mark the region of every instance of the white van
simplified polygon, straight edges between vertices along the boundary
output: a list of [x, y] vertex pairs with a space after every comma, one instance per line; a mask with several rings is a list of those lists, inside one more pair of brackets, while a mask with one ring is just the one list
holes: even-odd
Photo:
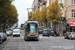
[[13, 29], [13, 38], [15, 36], [19, 36], [20, 38], [20, 29]]

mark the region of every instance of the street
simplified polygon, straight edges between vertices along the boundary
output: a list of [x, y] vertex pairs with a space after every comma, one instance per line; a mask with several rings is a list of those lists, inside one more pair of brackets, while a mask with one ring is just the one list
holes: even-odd
[[39, 37], [39, 41], [32, 40], [28, 41], [24, 41], [23, 37], [24, 33], [24, 32], [25, 31], [21, 30], [21, 36], [20, 37], [16, 37], [10, 36], [8, 37], [7, 41], [6, 41], [2, 44], [0, 44], [0, 50], [75, 50], [75, 40], [65, 39], [63, 38], [65, 37], [54, 37], [50, 36], [50, 37], [45, 36], [43, 37], [40, 33]]

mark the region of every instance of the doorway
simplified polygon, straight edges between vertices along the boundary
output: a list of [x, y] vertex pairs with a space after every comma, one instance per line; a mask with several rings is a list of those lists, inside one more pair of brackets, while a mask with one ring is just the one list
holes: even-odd
[[75, 32], [75, 26], [73, 29], [72, 27], [72, 32]]

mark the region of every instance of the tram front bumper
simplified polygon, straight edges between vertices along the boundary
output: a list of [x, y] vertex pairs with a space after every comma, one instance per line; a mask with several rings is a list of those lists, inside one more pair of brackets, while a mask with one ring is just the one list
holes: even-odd
[[27, 38], [38, 38], [38, 36], [27, 36]]
[[37, 38], [39, 36], [28, 36], [28, 38]]

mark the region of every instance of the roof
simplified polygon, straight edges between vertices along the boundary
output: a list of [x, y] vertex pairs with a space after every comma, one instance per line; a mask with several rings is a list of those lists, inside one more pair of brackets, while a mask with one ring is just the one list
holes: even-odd
[[47, 30], [49, 29], [45, 29], [43, 30]]
[[38, 23], [38, 21], [34, 20], [28, 20], [27, 23]]

